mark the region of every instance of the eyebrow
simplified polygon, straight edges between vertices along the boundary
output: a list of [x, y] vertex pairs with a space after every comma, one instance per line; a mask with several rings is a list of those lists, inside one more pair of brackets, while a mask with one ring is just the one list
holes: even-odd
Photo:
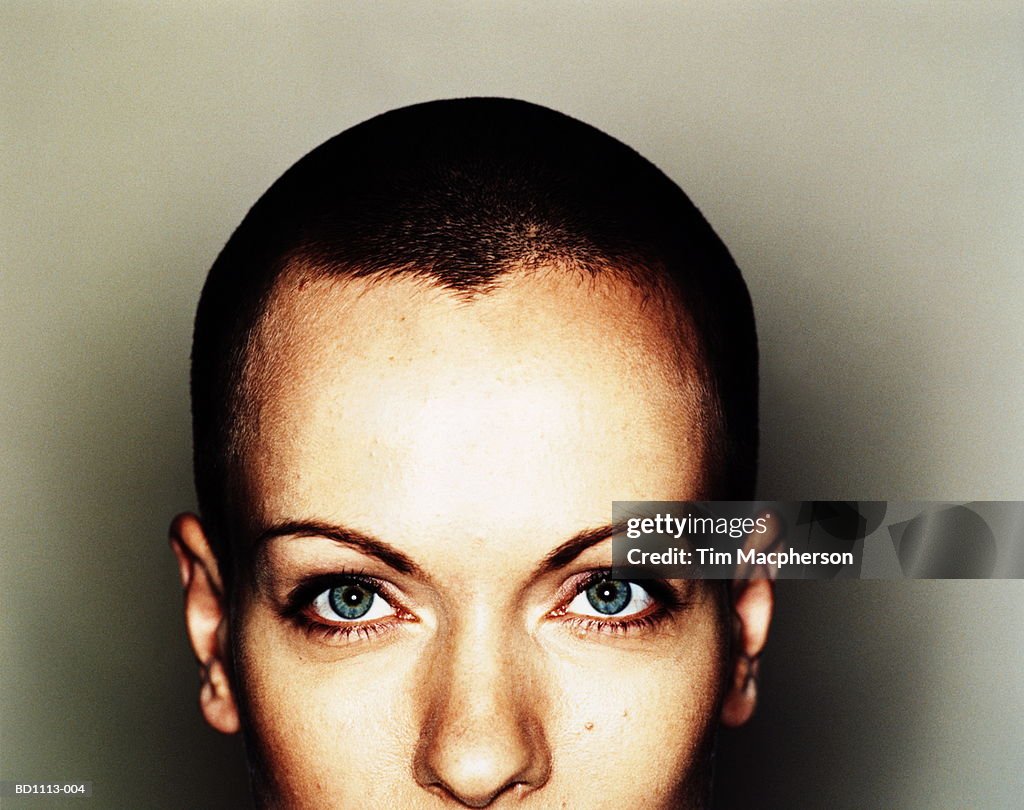
[[[425, 572], [407, 555], [385, 542], [368, 534], [339, 525], [315, 521], [290, 521], [276, 524], [261, 532], [254, 541], [253, 548], [258, 549], [271, 540], [280, 537], [322, 537], [351, 548], [378, 559], [397, 571], [412, 576], [425, 577]], [[565, 567], [589, 548], [625, 530], [625, 522], [619, 522], [581, 531], [548, 553], [538, 566], [537, 574], [547, 573]]]
[[589, 548], [625, 530], [626, 526], [625, 521], [614, 524], [609, 524], [599, 527], [582, 531], [578, 533], [545, 556], [538, 569], [538, 574], [547, 573], [565, 567]]
[[290, 521], [273, 525], [258, 535], [253, 545], [256, 549], [273, 539], [280, 537], [322, 537], [352, 548], [380, 560], [400, 573], [423, 577], [425, 573], [410, 557], [388, 544], [370, 535], [345, 527], [320, 521]]

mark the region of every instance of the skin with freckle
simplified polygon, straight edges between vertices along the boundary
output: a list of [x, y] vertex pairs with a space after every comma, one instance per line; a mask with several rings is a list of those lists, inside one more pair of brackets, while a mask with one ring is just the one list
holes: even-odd
[[[236, 496], [246, 507], [236, 535], [252, 540], [276, 525], [310, 521], [345, 527], [396, 549], [415, 567], [404, 571], [355, 545], [313, 533], [283, 534], [242, 548], [230, 629], [236, 664], [232, 678], [257, 779], [257, 800], [266, 807], [504, 807], [703, 807], [712, 739], [725, 686], [725, 633], [718, 602], [703, 583], [671, 582], [671, 599], [657, 599], [642, 623], [612, 629], [575, 616], [584, 577], [611, 564], [610, 538], [593, 544], [560, 568], [542, 567], [551, 551], [578, 534], [609, 523], [612, 500], [700, 499], [706, 453], [697, 424], [702, 405], [696, 363], [677, 347], [678, 316], [619, 280], [535, 272], [507, 274], [498, 289], [471, 301], [408, 277], [368, 281], [282, 277], [258, 326], [241, 385], [249, 416], [241, 443]], [[347, 572], [382, 582], [385, 616], [372, 631], [333, 636], [297, 622], [287, 605], [301, 582]]]

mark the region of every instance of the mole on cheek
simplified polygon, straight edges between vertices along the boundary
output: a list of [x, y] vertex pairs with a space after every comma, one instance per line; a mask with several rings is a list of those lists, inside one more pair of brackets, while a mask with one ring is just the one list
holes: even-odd
[[593, 730], [594, 726], [594, 722], [589, 721], [587, 723], [586, 721], [584, 728], [588, 731]]

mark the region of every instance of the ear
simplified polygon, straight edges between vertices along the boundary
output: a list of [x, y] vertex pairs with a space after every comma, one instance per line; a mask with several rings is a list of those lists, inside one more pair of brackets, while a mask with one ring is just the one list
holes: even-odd
[[229, 669], [226, 597], [217, 562], [199, 518], [194, 514], [177, 515], [170, 527], [170, 545], [177, 559], [184, 593], [186, 626], [192, 648], [199, 663], [201, 684], [200, 695], [200, 708], [208, 724], [218, 731], [228, 734], [237, 732], [240, 726], [237, 706], [229, 678]]
[[730, 682], [721, 708], [721, 722], [727, 726], [735, 727], [746, 723], [753, 713], [757, 699], [759, 657], [765, 645], [774, 605], [774, 587], [772, 579], [737, 580], [733, 584], [733, 626], [734, 640]]

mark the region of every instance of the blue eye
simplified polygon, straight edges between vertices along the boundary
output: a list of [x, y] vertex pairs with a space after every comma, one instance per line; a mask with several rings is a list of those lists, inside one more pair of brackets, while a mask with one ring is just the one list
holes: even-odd
[[567, 612], [579, 615], [592, 617], [615, 616], [621, 617], [634, 615], [643, 612], [654, 600], [646, 590], [635, 583], [607, 578], [600, 578], [576, 595], [566, 608]]
[[396, 614], [394, 609], [370, 584], [354, 579], [340, 581], [334, 586], [320, 593], [312, 602], [313, 611], [320, 617], [330, 622], [339, 622], [370, 621], [387, 617]]

